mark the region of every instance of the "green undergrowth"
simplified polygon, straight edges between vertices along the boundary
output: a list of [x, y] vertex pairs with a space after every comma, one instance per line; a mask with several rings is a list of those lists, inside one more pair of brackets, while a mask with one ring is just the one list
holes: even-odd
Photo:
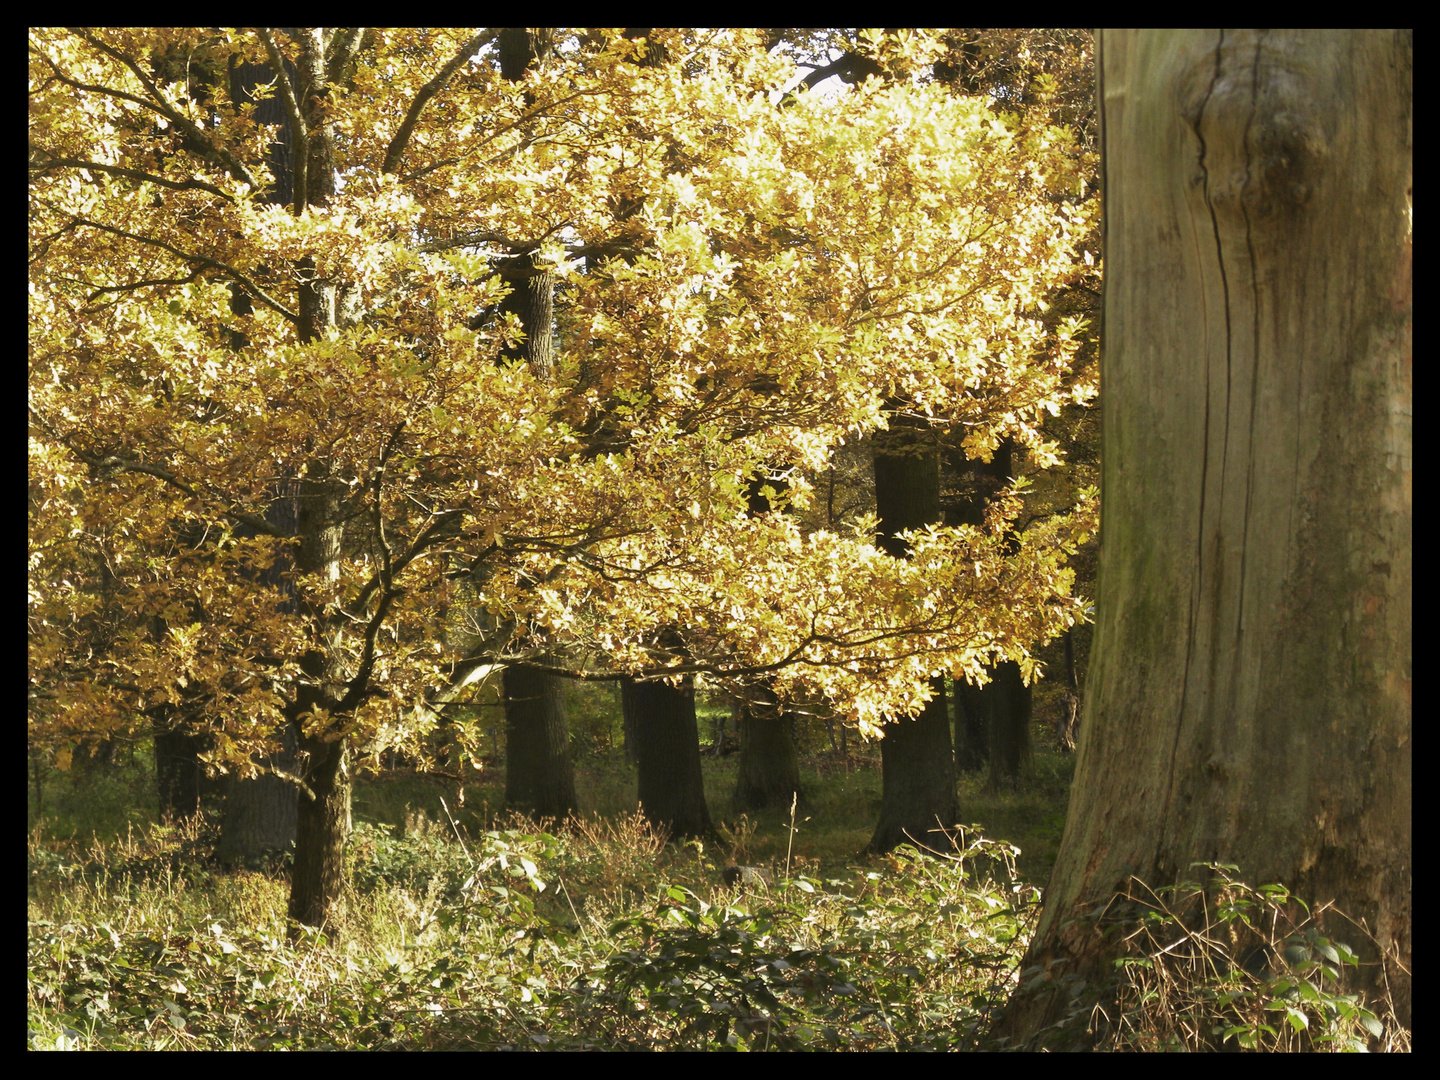
[[976, 875], [970, 864], [1010, 868], [1011, 848], [977, 839], [943, 859], [904, 850], [838, 877], [777, 876], [774, 886], [739, 891], [722, 886], [713, 852], [700, 842], [667, 846], [637, 818], [584, 820], [548, 834], [522, 826], [466, 836], [447, 823], [413, 815], [406, 830], [374, 825], [359, 829], [351, 849], [351, 887], [334, 926], [287, 940], [281, 878], [178, 870], [168, 856], [194, 836], [159, 831], [68, 859], [31, 844], [27, 1001], [30, 1047], [89, 1049], [405, 1048], [410, 1049], [934, 1049], [974, 1047], [1015, 975], [1034, 894], [1005, 873]]
[[[1361, 961], [1331, 926], [1361, 930], [1275, 886], [1251, 888], [1228, 866], [1208, 866], [1209, 883], [1152, 890], [1137, 881], [1111, 905], [1094, 931], [1123, 939], [1110, 981], [1096, 993], [1051, 967], [1020, 968], [1040, 894], [1015, 871], [1016, 848], [963, 829], [944, 855], [904, 849], [830, 871], [813, 855], [766, 856], [760, 830], [744, 816], [707, 842], [666, 843], [638, 816], [580, 818], [550, 832], [514, 817], [482, 832], [412, 809], [399, 824], [360, 823], [348, 851], [348, 887], [329, 927], [287, 934], [285, 866], [223, 874], [214, 869], [214, 826], [201, 817], [176, 827], [131, 828], [120, 840], [56, 845], [37, 827], [29, 843], [27, 1042], [35, 1049], [978, 1049], [993, 1046], [988, 1027], [1014, 991], [1050, 986], [1074, 1005], [1042, 1039], [1058, 1048], [1316, 1050], [1406, 1049], [1410, 1035], [1354, 988]], [[773, 869], [773, 883], [727, 888], [720, 870], [733, 861]]]

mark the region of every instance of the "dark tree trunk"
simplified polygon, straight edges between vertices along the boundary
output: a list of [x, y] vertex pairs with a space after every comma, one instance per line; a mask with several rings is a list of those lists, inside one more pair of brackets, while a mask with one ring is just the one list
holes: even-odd
[[[942, 678], [931, 681], [935, 696], [919, 716], [891, 719], [882, 730], [882, 804], [880, 818], [870, 844], [871, 851], [883, 852], [908, 841], [930, 846], [941, 843], [934, 830], [953, 828], [959, 815], [955, 789], [954, 759]], [[923, 434], [895, 419], [889, 432], [877, 434], [874, 459], [876, 502], [881, 544], [892, 557], [906, 558], [907, 550], [898, 533], [940, 521], [940, 481], [938, 452], [922, 442]]]
[[[957, 697], [964, 716], [964, 731], [958, 714], [955, 743], [957, 767], [968, 772], [989, 764], [989, 785], [993, 788], [1013, 786], [1029, 778], [1032, 772], [1033, 756], [1030, 727], [1033, 711], [1031, 689], [1023, 684], [1017, 664], [1006, 662], [989, 669], [990, 681], [983, 686], [957, 685]], [[1012, 439], [1003, 440], [989, 462], [969, 460], [958, 450], [947, 455], [948, 472], [944, 508], [947, 521], [953, 524], [983, 525], [988, 504], [1012, 479], [1016, 446]]]
[[562, 819], [578, 810], [575, 788], [562, 679], [536, 668], [520, 665], [505, 668], [503, 678], [506, 724], [506, 807], [542, 818]]
[[1067, 685], [1062, 698], [1062, 712], [1057, 724], [1057, 746], [1060, 751], [1067, 753], [1074, 752], [1079, 728], [1079, 712], [1081, 700], [1075, 661], [1072, 628], [1064, 634], [1064, 655]]
[[1321, 925], [1361, 953], [1360, 987], [1392, 992], [1401, 1024], [1409, 1026], [1412, 949], [1412, 190], [1413, 34], [1409, 31], [1104, 31], [1097, 38], [1105, 250], [1102, 552], [1094, 643], [1069, 811], [1040, 921], [1023, 965], [1046, 970], [1012, 999], [999, 1031], [1018, 1044], [1037, 1036], [1071, 1007], [1061, 987], [1104, 984], [1125, 934], [1099, 934], [1086, 915], [1101, 912], [1134, 875], [1153, 889], [1204, 876], [1195, 863], [1234, 863], [1252, 885], [1280, 883], [1313, 906], [1329, 904], [1368, 925], [1374, 944], [1336, 918]]
[[156, 729], [153, 739], [160, 818], [176, 820], [192, 817], [200, 811], [203, 768], [198, 756], [205, 750], [204, 736], [183, 731], [164, 731]]
[[975, 772], [985, 767], [989, 753], [989, 698], [984, 687], [977, 687], [961, 679], [954, 682], [956, 704], [955, 715], [954, 747], [957, 772]]
[[983, 689], [990, 700], [989, 727], [989, 786], [994, 789], [1016, 786], [1033, 776], [1032, 719], [1032, 689], [1024, 684], [1018, 664], [1008, 660], [996, 666], [991, 683]]
[[[222, 864], [254, 866], [270, 852], [291, 850], [296, 838], [299, 791], [294, 783], [279, 776], [267, 773], [247, 780], [231, 779], [223, 786], [224, 806], [217, 857]], [[281, 751], [265, 759], [264, 764], [291, 774], [296, 771], [296, 742], [293, 726], [286, 724]]]
[[333, 741], [302, 738], [300, 744], [308, 759], [305, 776], [308, 790], [298, 799], [296, 825], [296, 856], [293, 870], [288, 914], [293, 923], [325, 928], [335, 902], [343, 891], [345, 850], [351, 831], [351, 812], [353, 781], [349, 766], [348, 740], [342, 737]]
[[885, 726], [882, 741], [882, 812], [870, 844], [870, 851], [885, 852], [904, 842], [947, 851], [945, 833], [956, 825], [959, 815], [943, 679], [931, 682], [935, 695], [918, 718], [894, 721]]
[[772, 693], [765, 691], [761, 696], [769, 700], [747, 702], [739, 710], [740, 748], [736, 787], [733, 802], [736, 812], [754, 811], [773, 806], [789, 807], [794, 797], [804, 798], [799, 775], [799, 759], [793, 735], [791, 717], [782, 709]]
[[[300, 660], [306, 678], [287, 713], [296, 730], [302, 788], [298, 805], [295, 855], [289, 910], [293, 933], [300, 925], [325, 926], [344, 886], [344, 856], [351, 830], [352, 777], [347, 736], [315, 724], [314, 708], [335, 708], [351, 675], [345, 637], [349, 625], [333, 611], [316, 607], [308, 612], [318, 633], [318, 646]], [[312, 27], [298, 31], [301, 43], [297, 90], [307, 130], [303, 154], [297, 149], [293, 201], [298, 211], [310, 206], [327, 206], [336, 193], [336, 133], [325, 108], [330, 95], [323, 32]], [[333, 575], [341, 553], [343, 537], [342, 488], [325, 460], [318, 458], [308, 462], [298, 484], [296, 569], [302, 574]], [[319, 340], [336, 321], [338, 284], [313, 274], [309, 259], [299, 261], [299, 339], [303, 345]], [[306, 165], [303, 186], [299, 181], [299, 163]]]
[[705, 798], [693, 685], [688, 679], [679, 687], [658, 681], [644, 682], [622, 680], [622, 708], [637, 732], [638, 798], [644, 816], [655, 828], [667, 831], [671, 837], [710, 835], [712, 827]]
[[[507, 745], [507, 806], [543, 817], [561, 818], [577, 810], [572, 762], [562, 684], [556, 677], [534, 669], [518, 666], [507, 668], [504, 675]], [[554, 376], [554, 273], [536, 265], [533, 255], [526, 254], [504, 261], [499, 269], [512, 290], [502, 304], [502, 311], [516, 316], [525, 337], [504, 351], [509, 358], [522, 360], [536, 377], [549, 382]], [[502, 78], [517, 82], [550, 51], [550, 30], [543, 28], [504, 28], [498, 42]]]
[[[298, 774], [304, 785], [297, 803], [295, 856], [289, 910], [292, 925], [325, 926], [344, 886], [344, 855], [351, 831], [351, 804], [353, 784], [347, 736], [312, 726], [315, 706], [331, 709], [348, 677], [347, 658], [338, 640], [343, 628], [318, 611], [313, 615], [324, 631], [323, 647], [306, 654], [300, 665], [307, 678], [287, 714], [298, 733]], [[342, 538], [339, 490], [316, 462], [311, 465], [315, 474], [301, 484], [300, 531], [302, 541], [296, 561], [299, 572], [325, 571], [339, 556]]]

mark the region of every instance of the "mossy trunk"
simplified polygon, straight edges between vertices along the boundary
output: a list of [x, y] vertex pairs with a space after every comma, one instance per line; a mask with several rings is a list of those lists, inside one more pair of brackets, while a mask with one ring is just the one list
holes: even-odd
[[1333, 904], [1370, 927], [1375, 946], [1338, 921], [1331, 933], [1362, 951], [1361, 982], [1374, 992], [1388, 981], [1402, 1023], [1409, 1024], [1412, 896], [1411, 220], [1413, 45], [1410, 31], [1104, 31], [1097, 37], [1105, 226], [1103, 522], [1097, 620], [1069, 813], [1040, 922], [1023, 966], [1044, 966], [1048, 976], [1014, 998], [999, 1030], [1017, 1043], [1034, 1038], [1068, 1006], [1056, 987], [1107, 979], [1119, 938], [1096, 936], [1083, 917], [1104, 908], [1132, 874], [1156, 888], [1197, 874], [1194, 863], [1231, 862], [1251, 884], [1281, 883], [1313, 904]]

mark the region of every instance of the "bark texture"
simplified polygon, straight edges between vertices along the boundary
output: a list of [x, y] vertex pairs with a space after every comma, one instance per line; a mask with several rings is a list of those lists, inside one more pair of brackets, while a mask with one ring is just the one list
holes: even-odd
[[[231, 778], [223, 785], [224, 803], [217, 857], [222, 864], [254, 866], [269, 853], [290, 851], [296, 838], [299, 793], [294, 783], [272, 774], [263, 774], [248, 780]], [[297, 764], [295, 735], [292, 727], [287, 725], [279, 752], [264, 759], [261, 764], [293, 773]]]
[[[959, 815], [955, 787], [955, 766], [942, 677], [931, 681], [935, 695], [919, 716], [895, 718], [884, 726], [882, 736], [882, 802], [880, 818], [870, 843], [870, 850], [883, 853], [907, 841], [928, 846], [943, 842], [934, 832], [954, 827]], [[880, 520], [880, 543], [892, 557], [903, 558], [909, 553], [898, 533], [940, 521], [940, 476], [938, 451], [924, 443], [922, 434], [895, 419], [892, 430], [877, 437], [874, 461], [877, 516]]]
[[[351, 675], [344, 617], [311, 601], [301, 602], [316, 626], [316, 646], [300, 660], [305, 679], [286, 715], [296, 729], [303, 785], [297, 807], [296, 846], [289, 909], [292, 925], [325, 926], [344, 886], [344, 852], [350, 835], [353, 778], [349, 765], [348, 737], [330, 725], [316, 723], [314, 708], [336, 709]], [[305, 138], [295, 137], [294, 203], [297, 209], [327, 206], [337, 190], [335, 132], [326, 110], [330, 89], [326, 67], [326, 31], [307, 27], [298, 32], [301, 44], [298, 72], [301, 109], [305, 122]], [[298, 483], [296, 570], [335, 579], [343, 541], [343, 489], [324, 458], [311, 459]], [[299, 338], [303, 344], [318, 340], [336, 322], [338, 283], [319, 277], [304, 258], [299, 264]]]
[[[1236, 863], [1252, 884], [1281, 882], [1312, 903], [1331, 901], [1372, 929], [1404, 1024], [1409, 1022], [1411, 930], [1411, 202], [1412, 44], [1409, 31], [1104, 31], [1098, 41], [1105, 219], [1103, 541], [1094, 652], [1066, 830], [1026, 965], [1051, 964], [1052, 977], [1102, 978], [1111, 945], [1084, 923], [1133, 874], [1155, 887], [1194, 875], [1195, 861]], [[1016, 996], [1000, 1032], [1023, 1041], [1058, 1015], [1059, 999], [1042, 992]], [[1378, 986], [1382, 968], [1371, 948], [1368, 981]]]
[[673, 836], [708, 836], [713, 829], [705, 798], [693, 685], [688, 680], [678, 687], [662, 682], [638, 682], [627, 679], [622, 681], [622, 707], [636, 733], [638, 797], [643, 814], [651, 824]]

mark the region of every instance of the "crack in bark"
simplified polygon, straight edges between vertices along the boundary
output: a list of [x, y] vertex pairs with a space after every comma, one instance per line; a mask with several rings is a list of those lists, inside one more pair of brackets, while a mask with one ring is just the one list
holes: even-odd
[[[1196, 622], [1204, 570], [1204, 511], [1208, 482], [1210, 426], [1210, 403], [1207, 348], [1207, 372], [1201, 459], [1199, 523], [1196, 554], [1197, 580], [1191, 591], [1191, 605], [1187, 616], [1188, 636], [1177, 720], [1171, 754], [1171, 764], [1161, 811], [1165, 817], [1169, 817], [1175, 791], [1176, 769], [1182, 732], [1197, 630]], [[1210, 217], [1225, 306], [1226, 327], [1227, 395], [1228, 402], [1228, 370], [1230, 354], [1229, 297], [1228, 281], [1226, 277], [1217, 216], [1210, 195], [1210, 174], [1206, 162], [1209, 149], [1201, 129], [1205, 111], [1221, 76], [1224, 33], [1222, 29], [1215, 45], [1215, 65], [1210, 82], [1189, 124], [1199, 145], [1198, 162], [1206, 207]]]

